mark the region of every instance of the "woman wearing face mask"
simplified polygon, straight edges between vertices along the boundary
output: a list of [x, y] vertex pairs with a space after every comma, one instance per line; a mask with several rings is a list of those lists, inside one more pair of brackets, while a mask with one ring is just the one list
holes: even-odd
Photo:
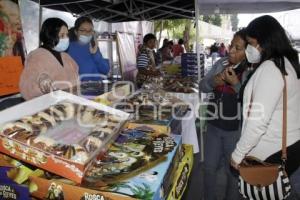
[[109, 66], [108, 61], [103, 58], [94, 37], [94, 30], [93, 23], [91, 19], [87, 17], [80, 17], [75, 21], [75, 25], [70, 32], [70, 45], [68, 49], [69, 55], [76, 61], [79, 66], [79, 73], [81, 76], [81, 81], [94, 81], [101, 80], [101, 75], [106, 75], [109, 71], [110, 67]]
[[37, 49], [31, 52], [27, 57], [25, 61], [25, 67], [21, 75], [20, 82], [20, 91], [24, 98], [28, 100], [49, 92], [53, 89], [69, 89], [77, 85], [78, 79], [78, 67], [76, 63], [68, 54], [63, 52], [69, 47], [68, 26], [64, 21], [58, 18], [47, 18], [42, 25], [40, 35], [41, 46]]
[[238, 181], [237, 177], [232, 174], [230, 168], [230, 161], [231, 155], [240, 136], [240, 115], [239, 92], [242, 84], [246, 79], [249, 72], [248, 69], [248, 63], [246, 60], [245, 49], [247, 44], [246, 39], [246, 34], [244, 29], [241, 30], [236, 32], [231, 42], [228, 57], [222, 58], [213, 65], [211, 70], [207, 74], [200, 82], [199, 86], [202, 93], [213, 93], [207, 108], [207, 131], [204, 143], [204, 187], [204, 200], [215, 200], [217, 197], [216, 189], [217, 185], [217, 172], [224, 160], [227, 178], [226, 191], [225, 197], [229, 200], [239, 200], [240, 195], [239, 194], [237, 185]]
[[[287, 94], [287, 154], [286, 171], [290, 177], [300, 165], [300, 103], [300, 69], [298, 55], [297, 51], [293, 49], [284, 29], [273, 17], [267, 15], [255, 19], [246, 27], [248, 45], [246, 51], [246, 55], [249, 62], [254, 63], [259, 63], [259, 65], [245, 87], [243, 101], [244, 105], [243, 110], [246, 115], [243, 122], [242, 135], [232, 155], [232, 166], [237, 169], [242, 160], [246, 156], [252, 156], [271, 163], [281, 163], [282, 134], [283, 116], [283, 100], [284, 76], [286, 80]], [[294, 184], [291, 189], [296, 189]], [[291, 182], [295, 184], [292, 177]], [[299, 179], [298, 181], [298, 191], [299, 189]], [[298, 198], [291, 199], [300, 199], [300, 195]]]

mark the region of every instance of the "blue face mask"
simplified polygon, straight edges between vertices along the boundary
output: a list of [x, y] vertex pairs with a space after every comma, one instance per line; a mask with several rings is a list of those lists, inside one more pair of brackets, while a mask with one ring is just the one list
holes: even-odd
[[92, 35], [88, 36], [84, 35], [79, 35], [79, 41], [83, 44], [87, 44], [91, 41], [92, 37]]
[[57, 45], [53, 48], [55, 51], [62, 52], [67, 50], [69, 46], [69, 38], [62, 38], [64, 39], [59, 39], [59, 41]]

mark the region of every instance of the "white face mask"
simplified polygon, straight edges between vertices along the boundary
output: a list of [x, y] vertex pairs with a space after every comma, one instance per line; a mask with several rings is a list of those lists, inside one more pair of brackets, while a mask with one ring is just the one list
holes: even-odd
[[69, 46], [69, 38], [62, 38], [64, 39], [59, 39], [59, 41], [57, 45], [53, 48], [55, 51], [62, 52], [67, 50]]
[[92, 38], [92, 35], [88, 36], [84, 35], [79, 35], [79, 40], [82, 44], [86, 44], [90, 42]]
[[258, 49], [255, 47], [249, 44], [248, 44], [246, 49], [245, 52], [247, 59], [250, 63], [259, 63], [261, 60], [261, 55]]

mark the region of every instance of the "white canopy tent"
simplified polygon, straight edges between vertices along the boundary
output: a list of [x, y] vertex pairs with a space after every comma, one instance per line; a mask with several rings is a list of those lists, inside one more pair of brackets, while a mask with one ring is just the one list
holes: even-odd
[[[199, 44], [199, 15], [212, 14], [217, 14], [250, 13], [257, 13], [276, 12], [280, 11], [291, 10], [300, 8], [300, 0], [195, 0], [195, 8], [196, 30], [196, 45], [197, 53], [198, 67], [200, 65]], [[198, 80], [201, 80], [200, 74], [200, 68], [198, 68]]]
[[201, 14], [210, 14], [216, 12], [223, 14], [238, 13], [262, 13], [289, 10], [300, 8], [300, 1], [298, 0], [195, 0], [198, 2], [199, 8]]

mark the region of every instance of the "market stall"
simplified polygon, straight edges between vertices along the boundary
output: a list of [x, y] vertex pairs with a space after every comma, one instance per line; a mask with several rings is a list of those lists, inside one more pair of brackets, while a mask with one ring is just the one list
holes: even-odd
[[[178, 78], [170, 76], [169, 79], [146, 84], [142, 90], [132, 93], [130, 87], [122, 86], [117, 89], [113, 87], [103, 95], [88, 99], [60, 91], [56, 91], [7, 109], [0, 113], [0, 175], [0, 197], [7, 197], [28, 199], [32, 196], [42, 199], [169, 199], [180, 199], [187, 185], [187, 180], [191, 171], [193, 162], [193, 154], [198, 152], [199, 148], [195, 124], [195, 109], [199, 103], [196, 83], [190, 78]], [[120, 21], [139, 18], [133, 14], [136, 10], [131, 9], [128, 15], [115, 10], [124, 8], [117, 1], [110, 4], [106, 1], [101, 1], [101, 5], [96, 4], [93, 0], [83, 1], [39, 1], [41, 6], [90, 15], [95, 18]], [[161, 13], [164, 17], [169, 14], [179, 15], [187, 17], [193, 15], [190, 9], [194, 2], [189, 0], [181, 9], [180, 4], [171, 6], [167, 3], [163, 4], [164, 9], [152, 14], [149, 19], [156, 19]], [[176, 118], [181, 119], [181, 135], [173, 135], [172, 124]], [[193, 58], [193, 62], [198, 59], [197, 68], [187, 69], [188, 74], [198, 68], [200, 55], [196, 54], [197, 59]], [[183, 13], [170, 13], [167, 8], [172, 8]], [[159, 1], [152, 1], [152, 5], [159, 7]], [[16, 82], [10, 92], [16, 93]], [[18, 67], [22, 67], [21, 63], [11, 62]], [[115, 13], [109, 15], [104, 18], [105, 12]], [[140, 16], [147, 11], [138, 11]], [[136, 2], [150, 3], [144, 0], [140, 0]], [[104, 13], [96, 15], [99, 11]], [[98, 87], [104, 87], [101, 83]], [[116, 96], [115, 91], [120, 94]]]
[[[62, 91], [57, 91], [34, 99], [2, 111], [0, 115], [1, 123], [1, 143], [0, 152], [10, 156], [0, 160], [1, 169], [0, 173], [3, 178], [0, 182], [4, 189], [0, 195], [8, 194], [17, 196], [17, 191], [23, 191], [24, 197], [29, 195], [28, 189], [33, 197], [41, 198], [56, 199], [55, 189], [59, 189], [59, 194], [66, 199], [79, 199], [96, 196], [105, 199], [180, 199], [187, 184], [187, 179], [192, 169], [193, 157], [193, 146], [182, 145], [182, 137], [178, 135], [171, 135], [169, 125], [173, 118], [168, 109], [173, 104], [180, 103], [180, 107], [175, 111], [178, 116], [186, 112], [183, 102], [174, 97], [167, 98], [159, 94], [156, 100], [150, 94], [137, 92], [134, 96], [116, 101], [119, 105], [109, 104], [128, 112], [127, 107], [117, 107], [130, 105], [123, 102], [131, 103], [139, 108], [140, 115], [133, 115], [131, 119], [127, 113]], [[161, 105], [165, 106], [161, 115], [153, 115], [151, 106], [155, 105], [156, 101], [163, 101]], [[123, 86], [117, 90], [120, 95], [127, 91], [128, 87]], [[98, 97], [97, 102], [108, 98], [109, 93]], [[12, 166], [16, 162], [20, 164]], [[14, 188], [8, 190], [4, 188]]]

